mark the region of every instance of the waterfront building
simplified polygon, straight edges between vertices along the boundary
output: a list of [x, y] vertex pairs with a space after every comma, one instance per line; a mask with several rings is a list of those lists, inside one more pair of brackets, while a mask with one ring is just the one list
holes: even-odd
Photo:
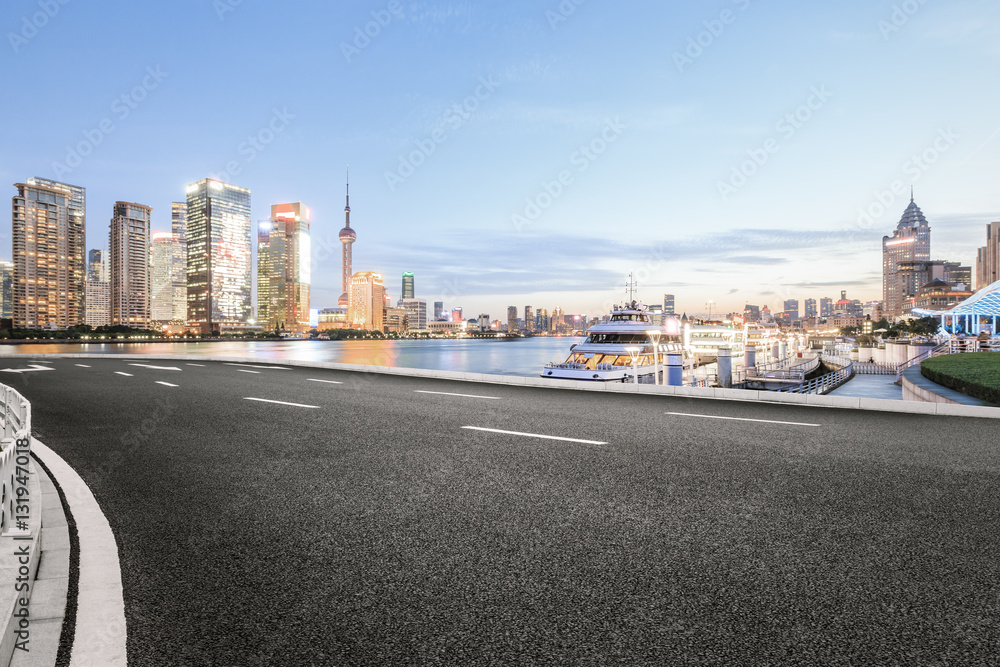
[[489, 314], [480, 314], [478, 318], [478, 324], [480, 331], [484, 332], [491, 330], [491, 325], [490, 318]]
[[111, 326], [111, 295], [110, 282], [105, 280], [92, 281], [88, 279], [85, 283], [85, 324], [92, 327]]
[[382, 274], [368, 271], [354, 273], [351, 280], [348, 301], [348, 322], [350, 328], [372, 331], [382, 331], [384, 324], [383, 318], [385, 295], [384, 283]]
[[383, 327], [384, 333], [393, 333], [400, 334], [405, 333], [408, 327], [408, 322], [405, 309], [399, 308], [385, 307], [383, 314]]
[[913, 311], [941, 311], [952, 308], [960, 304], [973, 295], [973, 292], [962, 287], [955, 286], [944, 280], [934, 279], [919, 288], [913, 297], [904, 302], [903, 315], [907, 317], [921, 317]]
[[427, 304], [426, 300], [413, 298], [406, 298], [401, 301], [407, 317], [409, 330], [417, 330], [421, 331], [427, 329]]
[[12, 198], [12, 243], [13, 257], [12, 312], [13, 326], [20, 328], [67, 328], [83, 322], [85, 299], [85, 265], [86, 193], [84, 188], [32, 176], [24, 183], [15, 184], [18, 193]]
[[532, 307], [529, 305], [524, 307], [523, 325], [525, 330], [530, 333], [534, 330], [534, 319]]
[[150, 322], [151, 290], [150, 271], [151, 207], [131, 202], [117, 201], [114, 206], [114, 214], [110, 224], [108, 260], [110, 273], [111, 297], [111, 324], [139, 328], [149, 328]]
[[209, 333], [215, 330], [235, 330], [246, 329], [252, 316], [251, 220], [250, 216], [251, 194], [248, 189], [213, 179], [204, 179], [188, 186], [186, 207], [187, 275], [187, 311], [188, 327], [196, 332]]
[[458, 322], [463, 321], [463, 307], [454, 307], [451, 312], [451, 319], [450, 321], [454, 322]]
[[434, 321], [440, 321], [444, 319], [444, 303], [441, 301], [435, 301], [434, 304]]
[[443, 334], [447, 335], [462, 334], [467, 332], [469, 324], [465, 321], [436, 321], [427, 323], [427, 329], [434, 334]]
[[181, 243], [173, 232], [154, 232], [152, 238], [150, 267], [151, 279], [151, 320], [165, 326], [173, 324], [182, 328], [186, 321], [186, 297], [185, 264], [179, 250]]
[[347, 313], [347, 308], [328, 308], [319, 310], [317, 314], [317, 330], [320, 331], [335, 329], [343, 329], [348, 328]]
[[311, 246], [310, 237], [311, 209], [300, 202], [271, 205], [271, 218], [258, 224], [258, 307], [257, 322], [267, 331], [280, 329], [296, 333], [304, 333], [310, 330], [309, 316], [311, 271]]
[[930, 262], [930, 227], [922, 211], [915, 203], [911, 194], [911, 199], [891, 237], [884, 236], [882, 242], [883, 298], [884, 309], [887, 315], [894, 316], [901, 314], [903, 302], [909, 296], [900, 292], [900, 283], [897, 274], [900, 264], [907, 262]]
[[12, 319], [13, 315], [13, 281], [14, 265], [12, 261], [4, 260], [0, 260], [0, 318], [7, 319]]
[[975, 268], [976, 281], [975, 285], [977, 289], [982, 289], [1000, 280], [1000, 221], [989, 223], [986, 230], [986, 244], [977, 249]]
[[352, 247], [356, 239], [356, 231], [350, 227], [349, 184], [349, 171], [346, 186], [345, 222], [345, 226], [339, 233], [339, 239], [342, 244], [342, 286], [343, 292], [338, 301], [339, 307], [349, 307], [350, 297], [349, 293], [352, 288], [353, 273], [352, 264]]
[[507, 312], [507, 331], [512, 334], [518, 332], [517, 319], [517, 306], [509, 306]]

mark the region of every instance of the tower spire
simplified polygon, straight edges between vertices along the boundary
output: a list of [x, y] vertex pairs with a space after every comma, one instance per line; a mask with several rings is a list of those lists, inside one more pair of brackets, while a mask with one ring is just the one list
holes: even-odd
[[350, 226], [349, 213], [350, 215], [349, 196], [349, 164], [347, 168], [346, 183], [346, 203], [345, 207], [346, 223], [346, 227], [349, 228]]
[[912, 183], [911, 185], [911, 203], [915, 202], [914, 201], [914, 189]]

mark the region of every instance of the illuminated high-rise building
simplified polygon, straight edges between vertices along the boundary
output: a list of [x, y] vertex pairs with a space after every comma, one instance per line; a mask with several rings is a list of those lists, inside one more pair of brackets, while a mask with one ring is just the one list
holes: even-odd
[[348, 303], [348, 324], [349, 328], [373, 331], [382, 331], [384, 323], [383, 317], [385, 296], [383, 277], [380, 273], [365, 271], [354, 274], [351, 279]]
[[813, 298], [807, 298], [804, 303], [804, 317], [808, 319], [810, 318], [814, 318], [818, 315], [817, 304], [816, 300]]
[[297, 333], [304, 333], [310, 329], [309, 315], [310, 295], [311, 249], [310, 236], [311, 210], [301, 202], [271, 205], [271, 219], [258, 224], [258, 321], [267, 330], [283, 329]]
[[434, 321], [441, 321], [444, 316], [444, 303], [441, 301], [435, 301], [434, 304]]
[[825, 318], [831, 317], [833, 314], [833, 302], [832, 298], [826, 297], [820, 298], [820, 317]]
[[523, 324], [525, 331], [532, 332], [534, 328], [534, 319], [532, 307], [529, 305], [524, 307], [524, 311]]
[[203, 333], [226, 329], [238, 329], [246, 326], [252, 315], [251, 223], [250, 216], [251, 193], [247, 189], [213, 179], [205, 179], [188, 186], [186, 231], [187, 251], [187, 321], [190, 329]]
[[408, 322], [408, 328], [411, 330], [423, 330], [427, 329], [427, 301], [414, 298], [402, 299], [403, 307], [405, 310]]
[[107, 258], [106, 252], [100, 249], [91, 249], [88, 253], [87, 276], [87, 280], [98, 281], [109, 281]]
[[977, 252], [975, 268], [976, 282], [975, 286], [978, 291], [1000, 280], [1000, 222], [992, 222], [987, 225], [986, 245], [978, 248]]
[[463, 307], [456, 307], [452, 309], [451, 316], [451, 322], [463, 322]]
[[85, 278], [86, 193], [84, 188], [35, 177], [16, 185], [17, 193], [12, 199], [13, 301], [13, 326], [20, 328], [67, 328], [83, 322], [85, 299]]
[[507, 331], [512, 334], [517, 333], [518, 329], [517, 306], [509, 306], [507, 310]]
[[151, 257], [151, 319], [156, 322], [183, 326], [186, 321], [186, 263], [180, 251], [182, 245], [176, 234], [169, 232], [157, 232], [152, 234]]
[[106, 280], [92, 280], [88, 279], [85, 284], [86, 293], [85, 297], [86, 303], [85, 324], [94, 327], [109, 326], [111, 322], [110, 309], [110, 283]]
[[13, 279], [14, 265], [12, 261], [4, 260], [0, 260], [0, 316], [4, 319], [11, 319], [13, 311]]
[[171, 231], [176, 240], [183, 245], [186, 241], [187, 202], [171, 202]]
[[352, 246], [356, 239], [356, 233], [350, 226], [349, 185], [349, 171], [346, 188], [345, 220], [345, 226], [339, 233], [339, 239], [342, 244], [342, 286], [343, 292], [338, 301], [340, 307], [349, 307], [349, 293], [352, 281]]
[[114, 215], [110, 224], [108, 261], [110, 273], [111, 324], [146, 329], [150, 323], [151, 289], [150, 272], [150, 255], [151, 207], [139, 204], [119, 201], [114, 204]]
[[896, 275], [901, 262], [930, 262], [930, 227], [923, 213], [915, 203], [911, 194], [911, 201], [905, 210], [891, 237], [885, 236], [882, 241], [883, 255], [883, 313], [892, 316], [901, 315], [904, 300], [910, 295], [901, 293], [900, 283]]

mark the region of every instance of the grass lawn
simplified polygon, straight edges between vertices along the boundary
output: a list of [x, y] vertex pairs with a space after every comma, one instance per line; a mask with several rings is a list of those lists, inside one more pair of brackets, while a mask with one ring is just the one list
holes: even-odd
[[979, 352], [947, 355], [925, 360], [921, 365], [921, 374], [932, 381], [970, 396], [992, 403], [1000, 405], [1000, 352]]

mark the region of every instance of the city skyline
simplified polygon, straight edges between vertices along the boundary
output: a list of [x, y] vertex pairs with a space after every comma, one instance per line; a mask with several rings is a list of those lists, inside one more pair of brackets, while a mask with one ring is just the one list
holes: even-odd
[[[990, 166], [1000, 150], [990, 91], [980, 78], [1000, 56], [993, 44], [1000, 13], [979, 3], [919, 4], [908, 14], [891, 2], [846, 2], [835, 7], [775, 7], [743, 0], [710, 7], [667, 7], [641, 2], [628, 12], [598, 3], [507, 3], [501, 7], [431, 3], [328, 7], [312, 2], [286, 14], [245, 3], [191, 3], [187, 12], [115, 2], [102, 14], [68, 3], [29, 39], [11, 42], [7, 57], [45, 85], [60, 71], [69, 85], [15, 93], [4, 131], [13, 160], [0, 166], [10, 184], [30, 174], [87, 187], [90, 219], [86, 248], [104, 247], [101, 220], [116, 200], [137, 201], [153, 207], [153, 231], [169, 230], [171, 202], [183, 200], [186, 185], [211, 175], [254, 191], [251, 221], [265, 220], [272, 202], [309, 201], [318, 222], [313, 228], [313, 307], [334, 307], [341, 292], [339, 181], [348, 162], [354, 174], [359, 244], [354, 245], [354, 267], [394, 277], [411, 270], [420, 278], [416, 297], [501, 316], [508, 304], [531, 303], [596, 314], [621, 297], [629, 270], [639, 274], [639, 298], [651, 304], [674, 292], [678, 311], [697, 312], [711, 299], [719, 311], [738, 311], [747, 302], [777, 309], [785, 299], [827, 298], [845, 289], [864, 301], [880, 298], [880, 238], [892, 229], [907, 204], [910, 186], [935, 230], [935, 256], [973, 265], [985, 225], [1000, 218], [1000, 193], [993, 187]], [[277, 55], [252, 48], [257, 38], [292, 24], [306, 36], [325, 30], [298, 53]], [[101, 29], [120, 32], [129, 63], [102, 48]], [[189, 103], [220, 88], [238, 102], [207, 109]], [[11, 35], [38, 6], [19, 2], [11, 9]], [[222, 79], [206, 75], [205, 62], [242, 63]], [[170, 41], [180, 30], [196, 46], [178, 53]], [[420, 45], [446, 34], [452, 48], [424, 50]], [[592, 53], [593, 40], [619, 45], [610, 54]], [[74, 113], [55, 103], [64, 94], [74, 95]], [[315, 79], [301, 63], [321, 63], [324, 75]], [[135, 33], [129, 25], [161, 25], [158, 31]], [[6, 236], [0, 256], [11, 256]], [[353, 104], [339, 102], [346, 89]]]

